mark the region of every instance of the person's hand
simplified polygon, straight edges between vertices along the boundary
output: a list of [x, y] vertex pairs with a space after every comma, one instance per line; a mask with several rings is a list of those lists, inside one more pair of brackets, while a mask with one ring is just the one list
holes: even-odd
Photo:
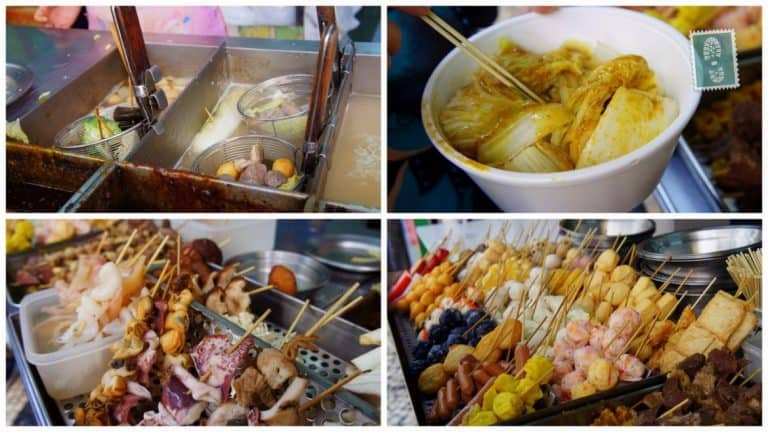
[[[391, 57], [397, 53], [400, 49], [402, 41], [402, 35], [398, 27], [392, 22], [388, 20], [388, 39], [387, 43], [388, 59], [388, 64], [391, 64]], [[407, 14], [418, 17], [426, 15], [430, 12], [430, 7], [393, 7], [391, 8]]]
[[34, 20], [43, 23], [45, 27], [52, 28], [71, 28], [79, 15], [81, 7], [79, 6], [39, 6], [34, 13]]

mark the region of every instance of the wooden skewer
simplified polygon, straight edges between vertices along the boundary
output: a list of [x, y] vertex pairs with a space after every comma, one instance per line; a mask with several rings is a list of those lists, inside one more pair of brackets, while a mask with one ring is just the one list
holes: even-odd
[[676, 411], [681, 408], [686, 404], [690, 402], [691, 401], [687, 398], [682, 401], [673, 407], [661, 414], [658, 418], [658, 420], [661, 420], [667, 417], [668, 417]]
[[473, 330], [483, 321], [489, 316], [488, 312], [485, 312], [484, 315], [471, 326], [462, 334], [462, 337], [465, 337]]
[[622, 248], [627, 239], [627, 236], [623, 236], [620, 243], [619, 244], [617, 248], [616, 250], [615, 248], [617, 255]]
[[370, 370], [360, 371], [362, 370], [358, 370], [340, 380], [333, 385], [299, 407], [298, 412], [301, 414], [309, 408], [315, 405], [321, 401], [328, 396], [332, 394], [351, 381], [363, 374], [370, 372]]
[[234, 277], [239, 277], [251, 272], [252, 271], [257, 267], [255, 265], [246, 268], [234, 274]]
[[762, 369], [760, 368], [755, 369], [752, 373], [743, 380], [739, 386], [743, 386], [749, 382], [754, 378], [760, 373]]
[[658, 292], [654, 295], [654, 299], [655, 298], [661, 297], [664, 291], [668, 288], [671, 283], [672, 278], [674, 278], [681, 269], [681, 268], [678, 267], [671, 275], [669, 275], [662, 285], [658, 290]]
[[535, 329], [529, 336], [524, 343], [525, 346], [529, 346], [528, 345], [533, 338], [533, 337], [539, 330], [542, 326], [546, 320], [547, 319], [542, 319]]
[[95, 253], [96, 255], [100, 254], [100, 252], [105, 242], [108, 235], [108, 231], [105, 230], [102, 234]]
[[169, 238], [167, 234], [153, 254], [149, 261], [148, 260], [149, 264], [150, 265], [155, 262], [156, 258], [158, 257]]
[[204, 374], [200, 377], [199, 381], [204, 382], [212, 375], [212, 370], [210, 370]]
[[228, 237], [223, 240], [217, 243], [218, 247], [221, 248], [222, 248], [231, 242], [231, 237]]
[[115, 261], [115, 264], [119, 264], [130, 246], [134, 238], [138, 231], [139, 230], [135, 229], [132, 232], [123, 248], [121, 250], [118, 256]]
[[615, 339], [625, 330], [628, 325], [629, 325], [630, 321], [626, 321], [622, 326], [619, 331], [615, 333], [613, 337], [609, 340], [609, 342], [604, 345], [607, 348], [605, 349], [610, 348]]
[[165, 278], [167, 269], [168, 269], [169, 263], [167, 260], [166, 263], [161, 272], [161, 273], [152, 289], [150, 292], [150, 297], [154, 298], [157, 290], [161, 284], [164, 279]]
[[176, 258], [176, 271], [177, 275], [181, 275], [181, 269], [180, 265], [181, 259], [181, 239], [180, 234], [177, 234], [176, 249], [177, 249]]
[[713, 277], [713, 278], [702, 293], [699, 296], [691, 308], [694, 311], [697, 305], [706, 294], [712, 286], [713, 286], [717, 279], [717, 277]]
[[268, 291], [274, 288], [276, 288], [272, 285], [267, 285], [262, 287], [258, 288], [245, 292], [245, 294], [250, 295], [258, 294], [264, 292]]
[[671, 310], [664, 316], [663, 321], [666, 321], [674, 312], [682, 301], [687, 295], [689, 291], [687, 291], [683, 293], [683, 295], [678, 298], [675, 304]]
[[737, 371], [729, 382], [729, 384], [733, 385], [736, 380], [737, 382], [737, 380], [746, 367], [746, 366], [747, 365], [743, 366]]
[[267, 309], [239, 339], [235, 343], [227, 352], [228, 354], [232, 354], [246, 338], [248, 338], [253, 331], [264, 321], [271, 312], [271, 309]]
[[100, 114], [99, 109], [97, 106], [95, 109], [95, 114], [97, 121], [100, 137], [101, 141], [105, 138]]
[[278, 345], [277, 348], [280, 349], [283, 347], [289, 336], [294, 329], [307, 308], [308, 308], [310, 301], [311, 300], [307, 299], [302, 306]]
[[683, 280], [673, 294], [676, 296], [677, 296], [679, 292], [682, 288], [686, 284], [693, 272], [693, 269], [691, 269], [686, 275]]
[[159, 237], [159, 233], [157, 233], [147, 241], [138, 252], [135, 253], [128, 262], [128, 266], [133, 266], [136, 262], [142, 256], [155, 240]]
[[650, 277], [652, 280], [671, 259], [671, 256], [667, 256], [657, 267], [651, 275]]
[[[626, 343], [622, 348], [617, 358], [626, 353], [628, 350], [632, 342], [637, 336], [642, 329], [646, 327], [645, 325], [641, 324], [637, 328], [633, 333]], [[651, 326], [649, 327], [648, 334], [653, 330], [653, 325], [658, 318], [658, 314], [656, 314], [654, 320], [650, 321]]]
[[313, 326], [309, 331], [308, 329], [307, 335], [310, 336], [316, 332], [318, 328], [326, 318], [336, 312], [339, 307], [346, 302], [349, 297], [358, 289], [360, 283], [355, 283], [335, 302]]
[[329, 316], [316, 328], [312, 334], [308, 334], [305, 336], [312, 336], [332, 321], [341, 316], [349, 310], [354, 307], [364, 299], [361, 295], [343, 307], [333, 314]]
[[167, 279], [166, 284], [163, 289], [162, 298], [165, 298], [167, 294], [171, 293], [170, 287], [171, 289], [171, 284], [174, 276], [179, 276], [176, 274], [176, 267], [172, 266], [170, 271], [169, 271]]

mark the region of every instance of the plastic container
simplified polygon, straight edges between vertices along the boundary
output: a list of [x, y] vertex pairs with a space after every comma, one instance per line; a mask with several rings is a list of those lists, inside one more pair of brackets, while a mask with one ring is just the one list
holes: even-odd
[[173, 228], [177, 230], [183, 238], [189, 241], [199, 238], [208, 238], [219, 244], [225, 261], [234, 256], [250, 252], [273, 250], [275, 241], [276, 220], [181, 220], [172, 222]]
[[28, 362], [36, 367], [48, 394], [54, 399], [61, 400], [88, 393], [98, 386], [102, 376], [107, 370], [113, 354], [108, 346], [121, 338], [122, 334], [112, 336], [74, 347], [56, 350], [47, 349], [44, 343], [37, 335], [41, 324], [51, 317], [43, 308], [59, 305], [57, 290], [44, 290], [24, 297], [20, 305], [20, 323], [25, 355]]
[[702, 93], [693, 90], [690, 41], [675, 29], [662, 21], [634, 11], [607, 7], [567, 7], [546, 15], [528, 14], [509, 19], [478, 32], [469, 39], [485, 53], [494, 53], [500, 37], [506, 37], [527, 50], [538, 53], [555, 50], [568, 40], [576, 40], [590, 45], [600, 42], [622, 54], [637, 54], [644, 57], [656, 75], [662, 93], [678, 102], [678, 117], [658, 136], [638, 149], [611, 161], [585, 168], [555, 173], [520, 173], [493, 168], [468, 158], [453, 148], [445, 137], [440, 126], [439, 115], [455, 92], [472, 79], [479, 66], [459, 49], [452, 50], [434, 70], [424, 90], [421, 108], [425, 130], [435, 146], [447, 159], [460, 168], [504, 211], [604, 211], [621, 212], [630, 210], [650, 195], [662, 177], [683, 129], [692, 117]]

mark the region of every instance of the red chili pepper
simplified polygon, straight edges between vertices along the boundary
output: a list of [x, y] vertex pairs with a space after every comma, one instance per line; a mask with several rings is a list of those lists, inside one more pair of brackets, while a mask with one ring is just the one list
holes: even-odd
[[404, 271], [393, 286], [388, 295], [388, 303], [392, 303], [404, 293], [409, 286], [413, 278], [408, 271]]

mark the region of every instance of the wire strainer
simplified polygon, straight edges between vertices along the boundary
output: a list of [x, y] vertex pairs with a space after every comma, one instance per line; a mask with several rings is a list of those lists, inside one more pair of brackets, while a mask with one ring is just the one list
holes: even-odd
[[261, 147], [264, 162], [269, 168], [276, 159], [283, 158], [293, 161], [296, 167], [297, 172], [299, 172], [299, 150], [289, 142], [276, 137], [263, 135], [244, 135], [223, 140], [209, 147], [198, 156], [192, 164], [192, 171], [202, 174], [216, 177], [217, 170], [223, 163], [230, 162], [240, 159], [249, 159], [252, 147], [257, 144]]
[[[141, 138], [141, 128], [143, 124], [139, 123], [113, 136], [88, 144], [83, 144], [82, 140], [83, 130], [83, 122], [90, 117], [93, 117], [91, 113], [72, 122], [58, 132], [54, 139], [54, 146], [65, 151], [107, 160], [124, 160], [139, 143]], [[112, 119], [114, 110], [118, 106], [113, 106], [103, 110], [100, 114], [103, 118]]]

